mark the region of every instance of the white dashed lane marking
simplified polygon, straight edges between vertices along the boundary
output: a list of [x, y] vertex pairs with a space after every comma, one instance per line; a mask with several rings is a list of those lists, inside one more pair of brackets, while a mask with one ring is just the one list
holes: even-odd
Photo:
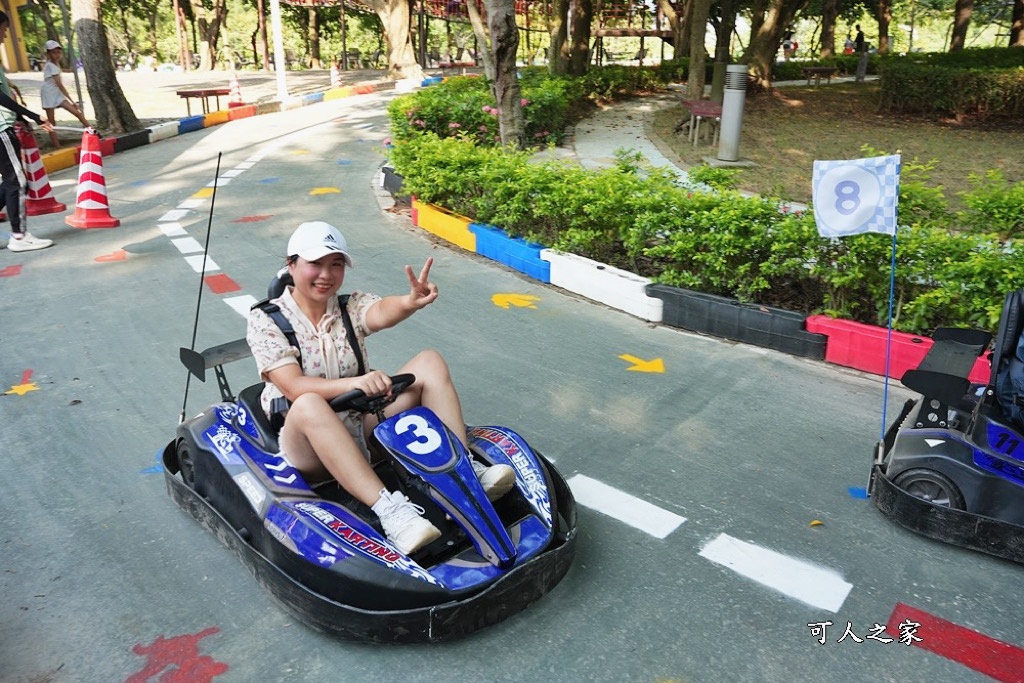
[[817, 566], [732, 537], [721, 533], [700, 551], [700, 555], [711, 561], [783, 594], [812, 606], [836, 613], [841, 607], [853, 586], [844, 580], [839, 573], [831, 569]]
[[614, 518], [659, 539], [664, 539], [686, 520], [682, 517], [589, 477], [578, 474], [567, 480], [576, 501], [580, 504]]

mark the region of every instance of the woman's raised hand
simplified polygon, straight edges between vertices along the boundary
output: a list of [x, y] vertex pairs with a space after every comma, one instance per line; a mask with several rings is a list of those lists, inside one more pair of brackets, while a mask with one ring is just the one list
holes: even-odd
[[429, 271], [433, 263], [433, 258], [429, 257], [426, 261], [418, 277], [414, 273], [413, 269], [408, 265], [404, 266], [410, 282], [410, 288], [409, 301], [412, 308], [419, 310], [431, 303], [439, 296], [438, 288], [436, 284], [428, 280]]

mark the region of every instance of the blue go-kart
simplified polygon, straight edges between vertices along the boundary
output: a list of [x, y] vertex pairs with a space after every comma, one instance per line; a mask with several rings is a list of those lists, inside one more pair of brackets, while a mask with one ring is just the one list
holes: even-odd
[[[908, 401], [877, 446], [868, 490], [878, 510], [902, 526], [929, 537], [1024, 564], [1024, 424], [1020, 420], [1024, 406], [1024, 386], [1020, 386], [1024, 345], [1024, 289], [1007, 294], [991, 359], [991, 376], [987, 385], [972, 385], [967, 378], [977, 358], [987, 350], [992, 335], [978, 330], [944, 328], [936, 331], [935, 343], [919, 367], [904, 374], [902, 383], [922, 396]], [[1018, 377], [1016, 390], [1012, 378]]]
[[[496, 426], [469, 428], [469, 453], [428, 408], [417, 407], [381, 421], [366, 440], [373, 467], [389, 490], [400, 490], [426, 511], [425, 515], [442, 533], [439, 539], [406, 557], [387, 541], [375, 514], [332, 481], [314, 488], [280, 455], [277, 434], [260, 406], [261, 382], [232, 395], [222, 366], [250, 354], [244, 338], [197, 353], [183, 348], [180, 357], [192, 375], [205, 382], [206, 370], [214, 368], [222, 400], [182, 423], [162, 455], [170, 498], [238, 554], [256, 578], [288, 613], [314, 628], [344, 639], [384, 642], [438, 641], [464, 635], [507, 618], [549, 592], [567, 572], [575, 553], [577, 526], [575, 501], [566, 482], [553, 465], [512, 430]], [[493, 503], [487, 499], [469, 460], [513, 466], [517, 478], [513, 490]], [[414, 381], [413, 375], [394, 376], [391, 399], [352, 391], [331, 401], [336, 410], [352, 409], [381, 416], [387, 404]]]

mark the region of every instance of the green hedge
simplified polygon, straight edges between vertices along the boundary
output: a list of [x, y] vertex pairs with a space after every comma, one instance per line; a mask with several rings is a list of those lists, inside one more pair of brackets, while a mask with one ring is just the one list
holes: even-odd
[[[974, 115], [987, 116], [992, 115], [1024, 118], [1024, 65], [1016, 65], [999, 68], [991, 66], [975, 66], [975, 60], [959, 56], [960, 62], [956, 58], [920, 57], [886, 58], [879, 65], [882, 92], [881, 101], [883, 109], [896, 113], [920, 113], [957, 116]], [[993, 57], [993, 64], [1006, 64], [1011, 59]], [[1024, 50], [1014, 48], [1008, 52], [1024, 56]], [[982, 52], [989, 54], [1004, 52], [990, 49]]]
[[[520, 81], [527, 140], [538, 145], [556, 143], [560, 140], [570, 113], [589, 102], [598, 102], [663, 89], [669, 72], [654, 68], [611, 65], [593, 68], [583, 77], [550, 76], [544, 68], [525, 68], [520, 70]], [[497, 113], [487, 79], [477, 76], [447, 78], [443, 83], [397, 98], [390, 103], [388, 109], [392, 139], [403, 140], [427, 132], [443, 137], [461, 137], [471, 139], [481, 145], [499, 145], [500, 141]]]
[[[872, 324], [886, 324], [891, 240], [875, 234], [836, 239], [819, 238], [811, 214], [780, 211], [780, 200], [745, 197], [727, 190], [715, 194], [684, 188], [668, 170], [639, 171], [635, 160], [623, 154], [614, 168], [591, 172], [566, 162], [536, 162], [528, 152], [511, 153], [495, 148], [477, 147], [469, 140], [425, 134], [396, 142], [391, 154], [397, 172], [405, 177], [405, 191], [483, 222], [497, 224], [511, 233], [645, 275], [661, 282], [809, 313], [823, 312]], [[951, 231], [944, 221], [948, 214], [929, 207], [930, 194], [920, 178], [926, 177], [927, 166], [906, 165], [908, 209], [900, 213], [907, 226], [899, 232], [896, 279], [896, 329], [927, 335], [937, 326], [975, 326], [995, 331], [1004, 294], [1024, 283], [1024, 254], [1015, 242], [992, 232]], [[1010, 206], [1012, 201], [977, 194], [978, 200], [993, 215]], [[1006, 186], [1007, 194], [1024, 191], [1024, 185]]]

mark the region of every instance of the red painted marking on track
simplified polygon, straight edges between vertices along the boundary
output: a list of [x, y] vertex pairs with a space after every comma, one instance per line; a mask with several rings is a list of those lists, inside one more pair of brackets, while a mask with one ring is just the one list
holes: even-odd
[[23, 372], [21, 383], [22, 385], [30, 383], [31, 377], [33, 373], [33, 369], [28, 369]]
[[[217, 661], [207, 655], [200, 656], [198, 644], [202, 638], [219, 632], [220, 628], [212, 627], [196, 634], [177, 636], [167, 639], [162, 635], [157, 637], [153, 643], [145, 646], [138, 642], [132, 649], [136, 654], [147, 658], [144, 668], [126, 679], [126, 683], [143, 683], [159, 675], [159, 681], [190, 683], [208, 683], [214, 677], [227, 672], [229, 665]], [[165, 671], [170, 666], [178, 667]]]
[[115, 250], [113, 252], [99, 256], [94, 259], [97, 262], [113, 262], [126, 260], [127, 256], [127, 252], [124, 250]]
[[212, 292], [216, 294], [220, 294], [238, 291], [242, 288], [225, 274], [218, 274], [216, 275], [209, 275], [204, 278], [205, 283], [209, 286]]
[[21, 274], [21, 264], [7, 266], [0, 271], [0, 277], [11, 277], [16, 276]]
[[265, 220], [273, 217], [272, 213], [271, 215], [260, 215], [248, 216], [237, 219], [230, 221], [233, 223], [238, 223], [253, 222]]
[[898, 602], [887, 624], [887, 631], [896, 638], [900, 632], [899, 625], [907, 620], [921, 625], [916, 634], [922, 640], [913, 642], [915, 646], [943, 656], [1005, 683], [1024, 683], [1024, 649], [1003, 642]]

